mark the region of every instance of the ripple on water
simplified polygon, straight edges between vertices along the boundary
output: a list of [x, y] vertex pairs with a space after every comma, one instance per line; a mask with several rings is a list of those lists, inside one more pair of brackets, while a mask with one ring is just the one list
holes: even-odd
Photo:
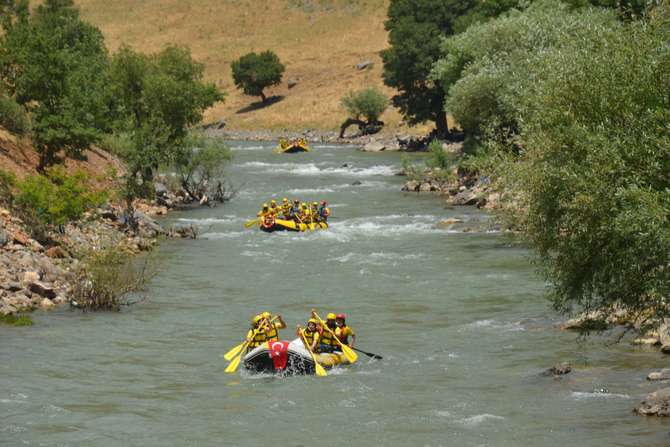
[[459, 423], [469, 428], [473, 428], [478, 426], [487, 421], [497, 421], [504, 420], [504, 417], [492, 414], [485, 413], [483, 414], [479, 414], [458, 420]]
[[312, 176], [337, 175], [355, 177], [378, 176], [394, 176], [396, 172], [392, 165], [376, 165], [364, 168], [346, 167], [328, 167], [329, 163], [271, 163], [255, 161], [251, 161], [240, 164], [239, 167], [244, 168], [251, 168], [253, 173], [258, 174], [287, 174], [297, 176]]
[[595, 399], [628, 399], [632, 398], [629, 395], [625, 394], [610, 393], [610, 392], [603, 390], [597, 390], [592, 392], [581, 392], [575, 391], [571, 392], [571, 397], [578, 401], [590, 400]]

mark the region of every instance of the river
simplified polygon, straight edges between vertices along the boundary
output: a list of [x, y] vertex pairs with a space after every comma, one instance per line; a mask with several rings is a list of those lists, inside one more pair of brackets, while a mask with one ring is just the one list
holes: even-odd
[[[576, 335], [555, 329], [558, 320], [546, 301], [546, 285], [537, 277], [526, 250], [510, 244], [505, 235], [486, 232], [459, 233], [434, 228], [440, 219], [486, 220], [486, 215], [469, 208], [446, 209], [436, 196], [399, 193], [403, 179], [393, 175], [400, 167], [398, 154], [366, 154], [349, 147], [317, 145], [310, 154], [274, 155], [268, 143], [233, 143], [235, 158], [229, 169], [232, 182], [244, 185], [237, 197], [225, 206], [172, 213], [166, 223], [195, 224], [200, 230], [199, 240], [166, 240], [158, 252], [162, 268], [147, 292], [148, 300], [122, 313], [83, 313], [61, 310], [35, 313], [33, 328], [0, 327], [0, 446], [306, 446], [310, 445], [403, 446], [668, 446], [670, 422], [633, 415], [631, 409], [655, 386], [644, 379], [649, 370], [665, 366], [661, 354], [624, 343], [609, 346], [605, 337], [578, 341]], [[304, 323], [312, 306], [321, 312], [344, 312], [358, 335], [358, 347], [385, 356], [378, 362], [361, 355], [359, 365], [330, 371], [328, 378], [225, 375], [223, 354], [243, 337], [253, 314], [265, 309], [282, 314], [289, 325], [283, 336], [290, 339], [296, 323]], [[267, 234], [242, 228], [263, 201], [285, 197], [330, 201], [333, 214], [331, 230], [307, 234]], [[559, 379], [540, 376], [543, 370], [562, 360], [571, 362], [575, 371]]]

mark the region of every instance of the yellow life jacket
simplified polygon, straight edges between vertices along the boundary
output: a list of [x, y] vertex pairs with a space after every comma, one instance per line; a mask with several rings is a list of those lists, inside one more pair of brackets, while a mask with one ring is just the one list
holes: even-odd
[[268, 341], [279, 341], [278, 328], [278, 324], [276, 323], [272, 323], [272, 325], [269, 331], [265, 333], [267, 342]]
[[[339, 348], [340, 345], [337, 342], [331, 333], [324, 327], [323, 333], [321, 335], [320, 345], [328, 345], [334, 348]], [[334, 332], [335, 332], [335, 329], [330, 329]]]
[[320, 335], [318, 331], [311, 332], [306, 327], [303, 332], [304, 337], [310, 349], [312, 344], [313, 344], [315, 339], [317, 340], [317, 351], [318, 349], [318, 340], [320, 339]]
[[[249, 349], [252, 349], [263, 344], [266, 340], [267, 342], [267, 335], [264, 330], [260, 330], [254, 336], [249, 344]], [[250, 330], [247, 335], [247, 338], [251, 337], [254, 331], [255, 331], [255, 327], [254, 329], [250, 329]]]

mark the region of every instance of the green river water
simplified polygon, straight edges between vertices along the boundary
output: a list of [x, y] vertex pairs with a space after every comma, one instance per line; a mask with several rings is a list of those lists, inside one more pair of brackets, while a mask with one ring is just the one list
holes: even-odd
[[[461, 233], [435, 229], [435, 222], [450, 217], [482, 221], [487, 216], [471, 208], [446, 209], [438, 197], [399, 193], [403, 178], [392, 175], [400, 168], [398, 154], [366, 154], [349, 147], [317, 145], [310, 154], [273, 155], [269, 143], [233, 143], [235, 159], [229, 170], [233, 182], [244, 185], [239, 195], [225, 206], [172, 213], [165, 223], [192, 223], [201, 229], [199, 240], [166, 240], [160, 249], [161, 269], [148, 291], [149, 300], [121, 313], [84, 314], [63, 309], [34, 315], [35, 325], [29, 328], [0, 327], [0, 446], [351, 446], [664, 446], [670, 444], [670, 422], [636, 416], [630, 410], [656, 386], [645, 381], [646, 373], [667, 363], [659, 353], [624, 344], [608, 345], [603, 337], [579, 342], [574, 334], [554, 329], [559, 319], [548, 307], [545, 285], [535, 273], [527, 251], [510, 245], [504, 235], [493, 233]], [[327, 378], [226, 375], [223, 353], [242, 339], [252, 314], [265, 309], [282, 314], [291, 328], [304, 321], [313, 306], [323, 314], [331, 311], [348, 313], [350, 325], [357, 331], [359, 348], [384, 355], [383, 362], [360, 357], [358, 365], [331, 371]], [[329, 199], [334, 217], [330, 231], [307, 234], [267, 234], [241, 227], [276, 192], [275, 198]], [[575, 371], [559, 380], [539, 375], [543, 370], [560, 361], [571, 361]], [[293, 329], [283, 332], [283, 338], [292, 338]]]

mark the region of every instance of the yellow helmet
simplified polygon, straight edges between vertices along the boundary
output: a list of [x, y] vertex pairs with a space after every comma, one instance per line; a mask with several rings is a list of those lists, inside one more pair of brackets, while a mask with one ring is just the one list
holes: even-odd
[[267, 319], [271, 318], [271, 313], [266, 311], [260, 314], [262, 318], [267, 318]]
[[312, 206], [318, 206], [318, 202], [314, 201], [313, 203], [312, 201]]
[[252, 319], [252, 323], [255, 325], [257, 325], [263, 318], [260, 314], [255, 316]]
[[277, 203], [276, 200], [272, 199], [271, 202], [271, 204], [276, 204]]
[[265, 208], [269, 207], [268, 206], [268, 204], [267, 203], [263, 203], [262, 207]]
[[307, 208], [307, 205], [304, 201], [301, 205], [302, 208]]
[[307, 323], [309, 324], [310, 323], [314, 323], [315, 325], [319, 324], [319, 321], [318, 320], [314, 318], [310, 318]]
[[287, 203], [289, 202], [288, 198], [284, 197], [282, 200], [282, 202]]
[[333, 313], [328, 313], [327, 316], [327, 320], [334, 320], [336, 319], [336, 315]]

